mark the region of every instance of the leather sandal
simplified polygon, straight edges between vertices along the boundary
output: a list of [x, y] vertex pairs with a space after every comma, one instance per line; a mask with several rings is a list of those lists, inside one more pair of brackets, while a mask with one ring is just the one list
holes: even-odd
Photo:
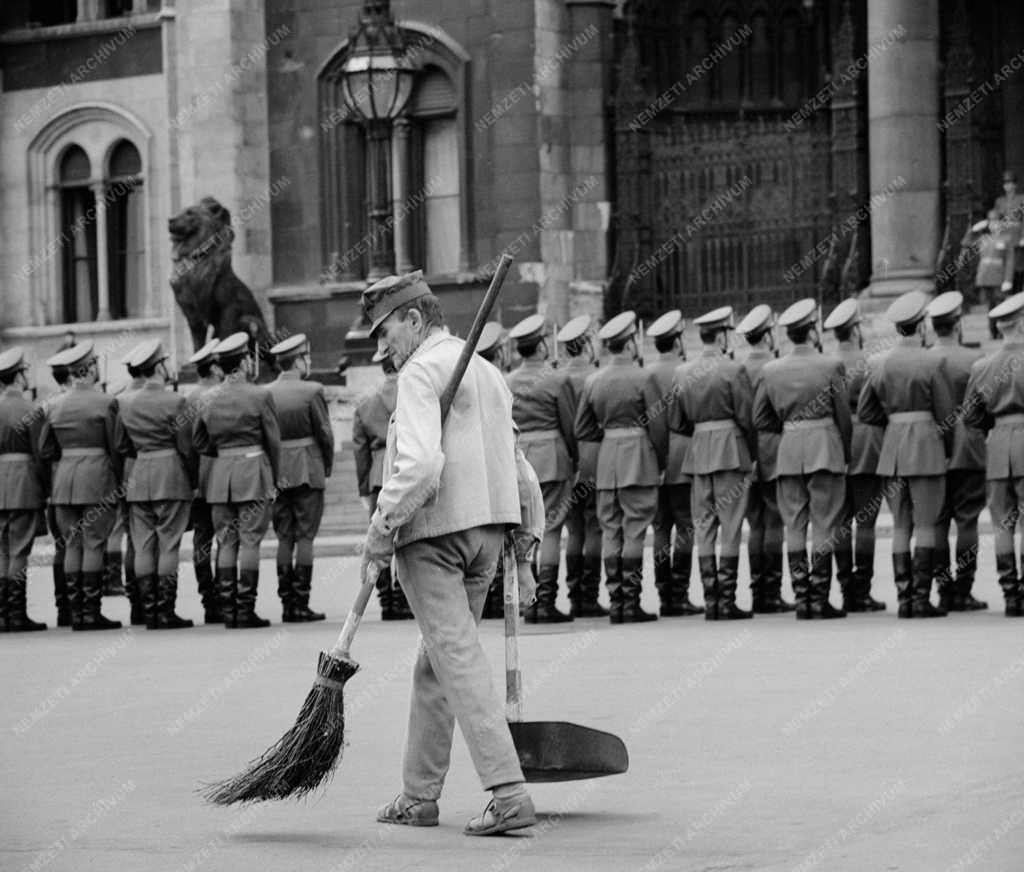
[[509, 831], [534, 826], [537, 822], [534, 806], [531, 798], [527, 796], [521, 799], [515, 799], [504, 802], [492, 798], [480, 816], [472, 818], [465, 826], [464, 834], [480, 836], [496, 835]]
[[434, 800], [418, 799], [399, 794], [396, 798], [379, 809], [377, 815], [377, 821], [380, 822], [422, 827], [438, 825], [439, 813], [438, 803]]

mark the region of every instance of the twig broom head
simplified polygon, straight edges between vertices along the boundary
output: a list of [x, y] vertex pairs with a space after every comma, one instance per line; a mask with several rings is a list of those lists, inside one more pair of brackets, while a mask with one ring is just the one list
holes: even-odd
[[358, 664], [348, 659], [340, 659], [320, 652], [316, 680], [307, 696], [294, 724], [275, 744], [247, 766], [245, 771], [229, 779], [202, 786], [200, 793], [211, 803], [225, 805], [302, 797], [327, 784], [333, 775], [345, 744], [343, 691], [345, 683], [359, 670]]

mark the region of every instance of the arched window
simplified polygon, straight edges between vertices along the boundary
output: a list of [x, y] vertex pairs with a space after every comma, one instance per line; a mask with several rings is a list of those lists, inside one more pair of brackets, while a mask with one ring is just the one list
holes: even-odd
[[705, 14], [698, 12], [690, 17], [685, 33], [685, 50], [686, 55], [685, 72], [693, 75], [693, 82], [689, 77], [685, 79], [687, 86], [687, 102], [696, 106], [704, 106], [710, 101], [712, 76], [699, 66], [711, 53], [710, 20]]
[[141, 156], [135, 146], [127, 140], [120, 140], [112, 150], [108, 165], [106, 199], [110, 315], [114, 318], [123, 318], [143, 310], [145, 297], [144, 205]]
[[772, 58], [773, 48], [769, 32], [769, 25], [767, 15], [761, 11], [752, 16], [749, 55], [750, 60], [749, 69], [750, 79], [748, 92], [752, 101], [756, 104], [763, 105], [770, 102], [775, 95]]
[[736, 43], [742, 44], [739, 34], [740, 22], [736, 14], [728, 13], [722, 18], [721, 44], [733, 46], [718, 63], [718, 99], [725, 104], [737, 104], [743, 97], [743, 52], [735, 47]]
[[[437, 28], [422, 30], [412, 23], [398, 22], [407, 44], [406, 52], [418, 69], [414, 90], [402, 116], [394, 122], [391, 132], [391, 168], [392, 228], [388, 238], [394, 255], [394, 269], [400, 272], [421, 267], [429, 277], [468, 270], [467, 195], [467, 53]], [[351, 117], [343, 96], [342, 73], [348, 50], [346, 44], [326, 64], [319, 75], [320, 107], [324, 281], [364, 280], [370, 270], [368, 253], [374, 229], [367, 216], [367, 152], [365, 131]]]
[[72, 144], [64, 153], [59, 163], [58, 180], [60, 195], [60, 240], [62, 244], [62, 300], [65, 321], [93, 320], [98, 303], [98, 259], [95, 217], [96, 211], [95, 195], [91, 186], [92, 176], [89, 158], [81, 147]]

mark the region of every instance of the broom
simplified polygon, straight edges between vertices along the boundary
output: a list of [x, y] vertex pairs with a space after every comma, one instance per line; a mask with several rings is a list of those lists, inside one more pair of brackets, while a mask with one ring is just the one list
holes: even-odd
[[[203, 786], [201, 792], [207, 801], [220, 805], [302, 797], [316, 790], [330, 780], [340, 758], [345, 741], [344, 684], [358, 671], [359, 665], [349, 655], [351, 644], [376, 582], [377, 571], [364, 563], [361, 587], [334, 646], [329, 652], [320, 651], [316, 678], [292, 727], [271, 747], [239, 774], [229, 779]], [[441, 419], [443, 424], [512, 261], [509, 252], [503, 252], [487, 292], [476, 316], [449, 382], [440, 399]]]

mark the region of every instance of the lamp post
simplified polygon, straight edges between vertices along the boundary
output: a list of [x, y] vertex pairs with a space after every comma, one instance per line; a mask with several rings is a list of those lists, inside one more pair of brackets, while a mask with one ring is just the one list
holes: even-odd
[[390, 160], [392, 124], [405, 108], [412, 90], [415, 72], [406, 55], [406, 44], [391, 14], [389, 0], [365, 0], [358, 28], [351, 37], [349, 54], [343, 66], [342, 87], [348, 108], [367, 130], [367, 185], [371, 236], [369, 282], [391, 273], [395, 267], [392, 241], [392, 208], [390, 192]]

